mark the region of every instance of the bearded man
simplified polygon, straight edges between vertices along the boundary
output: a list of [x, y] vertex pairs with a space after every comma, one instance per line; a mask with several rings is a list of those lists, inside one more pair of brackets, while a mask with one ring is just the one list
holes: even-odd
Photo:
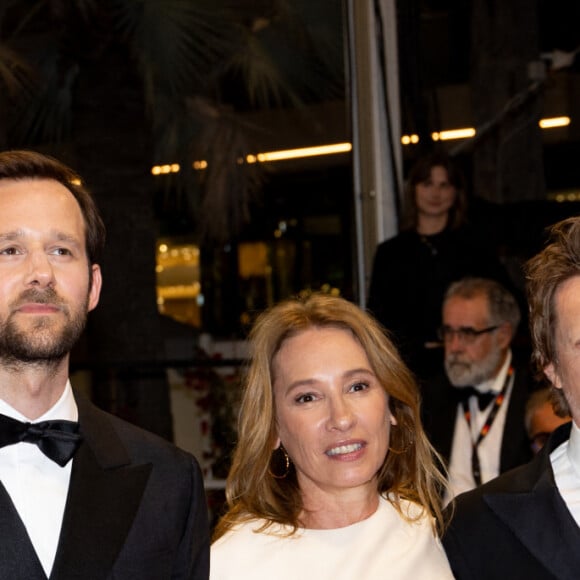
[[527, 364], [519, 364], [514, 360], [511, 345], [520, 321], [519, 305], [513, 295], [496, 281], [482, 278], [466, 278], [452, 284], [445, 294], [442, 312], [442, 326], [439, 333], [445, 352], [445, 374], [423, 388], [423, 418], [426, 430], [433, 444], [445, 460], [449, 475], [449, 487], [445, 498], [448, 502], [457, 494], [469, 490], [530, 459], [532, 455], [525, 427], [525, 405], [530, 392], [535, 385], [531, 379]]
[[209, 572], [209, 534], [205, 496], [200, 468], [195, 458], [163, 440], [102, 411], [73, 388], [69, 379], [69, 352], [82, 333], [88, 313], [98, 305], [102, 281], [100, 262], [106, 232], [96, 205], [77, 173], [57, 160], [31, 151], [0, 151], [0, 578], [15, 580], [123, 579], [156, 580], [207, 580]]

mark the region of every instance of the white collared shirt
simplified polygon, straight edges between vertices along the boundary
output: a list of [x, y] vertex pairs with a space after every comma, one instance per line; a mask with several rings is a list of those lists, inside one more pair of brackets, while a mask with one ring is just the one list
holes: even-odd
[[556, 485], [565, 503], [576, 522], [580, 527], [580, 430], [573, 421], [569, 440], [557, 447], [550, 455], [550, 459], [554, 474]]
[[[459, 404], [457, 409], [449, 467], [449, 490], [445, 496], [445, 503], [449, 502], [454, 496], [477, 487], [472, 472], [472, 441], [476, 441], [482, 428], [491, 412], [493, 405], [489, 405], [483, 410], [479, 409], [476, 397], [470, 397], [469, 404], [471, 420], [471, 433], [464, 414], [463, 406]], [[499, 475], [502, 443], [505, 423], [514, 380], [513, 376], [506, 392], [506, 397], [495, 418], [489, 432], [478, 447], [482, 484]], [[502, 367], [495, 378], [478, 385], [473, 386], [478, 390], [499, 393], [503, 387], [512, 358], [510, 350]]]
[[[49, 576], [53, 566], [61, 529], [73, 461], [69, 461], [65, 467], [61, 467], [42, 453], [36, 445], [28, 443], [19, 443], [0, 448], [0, 480], [6, 489], [25, 527], [45, 572]], [[56, 419], [78, 421], [78, 411], [70, 383], [68, 380], [63, 394], [53, 407], [34, 422]], [[25, 422], [30, 421], [5, 402], [0, 399], [0, 414]]]

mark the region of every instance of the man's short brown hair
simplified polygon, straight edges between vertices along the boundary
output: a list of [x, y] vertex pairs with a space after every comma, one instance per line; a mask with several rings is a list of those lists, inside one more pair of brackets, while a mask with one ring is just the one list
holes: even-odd
[[[528, 261], [525, 267], [530, 318], [530, 329], [533, 345], [532, 359], [539, 376], [548, 379], [543, 371], [551, 363], [558, 367], [558, 355], [555, 343], [556, 326], [558, 322], [555, 304], [555, 294], [559, 287], [570, 278], [580, 275], [580, 217], [572, 217], [559, 222], [550, 228], [548, 244], [541, 252]], [[561, 390], [553, 389], [555, 411], [562, 416], [571, 412]]]
[[74, 171], [63, 163], [52, 157], [37, 152], [24, 150], [14, 150], [10, 151], [0, 152], [0, 180], [52, 179], [58, 182], [68, 189], [75, 198], [80, 207], [85, 225], [85, 240], [86, 250], [90, 264], [99, 263], [105, 243], [105, 228], [97, 206], [91, 194], [83, 185], [81, 177]]

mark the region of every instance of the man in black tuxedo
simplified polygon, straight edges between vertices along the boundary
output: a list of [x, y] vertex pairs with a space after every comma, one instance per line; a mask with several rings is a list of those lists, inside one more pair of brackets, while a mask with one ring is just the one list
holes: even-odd
[[97, 306], [101, 285], [101, 272], [98, 261], [104, 242], [104, 227], [93, 200], [73, 171], [54, 159], [29, 151], [0, 152], [0, 578], [15, 580], [121, 579], [125, 580], [208, 579], [209, 538], [205, 497], [200, 470], [195, 458], [155, 436], [103, 412], [73, 390], [68, 377], [69, 353], [83, 330], [88, 312]]
[[519, 308], [514, 296], [495, 280], [481, 278], [465, 278], [449, 286], [444, 298], [440, 334], [445, 350], [445, 374], [423, 387], [423, 420], [428, 436], [447, 464], [449, 475], [449, 489], [444, 500], [448, 501], [457, 494], [469, 490], [530, 459], [532, 455], [525, 427], [524, 415], [530, 380], [527, 365], [518, 364], [514, 359], [510, 346], [520, 320]]
[[570, 414], [573, 420], [557, 429], [532, 462], [509, 472], [473, 491], [459, 496], [454, 507], [454, 515], [443, 541], [456, 578], [463, 580], [506, 578], [513, 580], [578, 579], [580, 572], [580, 502], [580, 328], [580, 216], [562, 221], [552, 227], [550, 244], [526, 265], [528, 298], [530, 305], [530, 325], [533, 344], [533, 359], [538, 369], [552, 385], [555, 410], [562, 416]]

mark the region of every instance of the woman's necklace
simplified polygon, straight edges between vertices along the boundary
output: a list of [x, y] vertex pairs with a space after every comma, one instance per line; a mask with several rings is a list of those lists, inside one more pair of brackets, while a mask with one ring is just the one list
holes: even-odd
[[427, 236], [422, 234], [419, 234], [420, 239], [423, 244], [428, 248], [432, 256], [436, 256], [438, 254], [438, 250], [433, 244]]

